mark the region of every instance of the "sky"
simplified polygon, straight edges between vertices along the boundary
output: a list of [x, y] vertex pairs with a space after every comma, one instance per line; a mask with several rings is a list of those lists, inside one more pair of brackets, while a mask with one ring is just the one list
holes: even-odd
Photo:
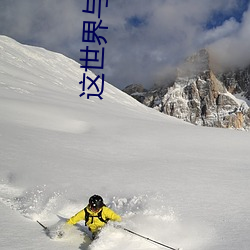
[[[104, 63], [103, 69], [92, 70], [99, 74], [103, 73], [106, 80], [121, 89], [132, 83], [141, 83], [147, 88], [158, 82], [166, 81], [175, 68], [181, 61], [201, 48], [210, 48], [218, 61], [226, 65], [237, 64], [245, 65], [249, 63], [250, 39], [250, 17], [249, 0], [153, 0], [108, 0], [108, 7], [104, 7], [107, 2], [103, 0], [100, 19], [97, 15], [97, 11], [93, 14], [81, 12], [86, 8], [87, 0], [45, 0], [41, 1], [25, 0], [0, 0], [0, 34], [9, 36], [22, 43], [39, 46], [61, 53], [78, 61], [82, 56], [80, 49], [84, 50], [88, 45], [90, 49], [99, 50], [105, 46]], [[101, 19], [103, 25], [109, 29], [98, 30], [97, 34], [106, 38], [106, 44], [101, 40], [102, 44], [94, 43], [87, 43], [82, 41], [83, 21], [93, 21], [98, 24]], [[97, 6], [99, 1], [95, 1]]]
[[[244, 131], [196, 126], [147, 107], [106, 82], [102, 100], [96, 97], [79, 97], [81, 87], [74, 85], [81, 70], [76, 62], [59, 54], [42, 49], [24, 46], [9, 38], [0, 35], [0, 60], [0, 212], [1, 216], [0, 231], [0, 249], [9, 250], [80, 250], [165, 250], [162, 246], [158, 245], [114, 227], [110, 224], [102, 230], [98, 238], [92, 244], [86, 235], [87, 229], [82, 221], [74, 227], [63, 227], [66, 219], [72, 216], [86, 206], [91, 195], [98, 194], [102, 196], [106, 205], [122, 216], [121, 226], [171, 247], [186, 250], [249, 250], [250, 242], [250, 185], [249, 150], [250, 132]], [[53, 238], [58, 227], [65, 232], [63, 239]], [[36, 220], [49, 227], [51, 240], [45, 233]], [[93, 74], [88, 71], [87, 75], [93, 78]]]

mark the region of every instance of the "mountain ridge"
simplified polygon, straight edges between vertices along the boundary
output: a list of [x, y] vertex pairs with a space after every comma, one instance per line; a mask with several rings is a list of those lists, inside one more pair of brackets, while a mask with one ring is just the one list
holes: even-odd
[[245, 69], [226, 72], [218, 72], [214, 69], [210, 58], [210, 54], [207, 49], [203, 49], [188, 58], [176, 69], [176, 77], [171, 85], [167, 85], [155, 86], [149, 90], [140, 91], [144, 86], [137, 86], [136, 91], [133, 91], [134, 85], [126, 87], [123, 91], [129, 94], [145, 105], [168, 115], [176, 117], [196, 125], [215, 127], [242, 129], [249, 129], [250, 125], [250, 110], [247, 103], [248, 101], [250, 85], [250, 66]]

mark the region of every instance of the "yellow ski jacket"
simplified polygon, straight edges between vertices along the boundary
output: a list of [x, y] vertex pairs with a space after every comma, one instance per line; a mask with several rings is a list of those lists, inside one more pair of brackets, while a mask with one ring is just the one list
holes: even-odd
[[[103, 222], [109, 220], [121, 222], [121, 217], [112, 210], [109, 208], [105, 206], [103, 206], [99, 211], [95, 212], [91, 211], [88, 207], [85, 208], [89, 214], [89, 216], [88, 221], [85, 221], [86, 224], [92, 233], [95, 233], [107, 223]], [[73, 225], [82, 220], [85, 220], [85, 210], [83, 209], [73, 216], [67, 221], [67, 224], [69, 224]], [[101, 210], [101, 218], [104, 220], [104, 221], [100, 220], [98, 217], [98, 213], [99, 215]]]

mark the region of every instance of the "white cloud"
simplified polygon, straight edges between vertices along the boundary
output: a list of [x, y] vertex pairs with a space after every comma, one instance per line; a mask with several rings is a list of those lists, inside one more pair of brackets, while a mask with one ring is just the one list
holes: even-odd
[[250, 8], [245, 12], [241, 23], [238, 24], [238, 28], [233, 32], [227, 36], [221, 39], [216, 40], [215, 42], [211, 44], [210, 48], [212, 52], [216, 55], [216, 60], [220, 63], [226, 66], [247, 66], [250, 62], [250, 57], [249, 53], [250, 49]]
[[[199, 49], [212, 43], [213, 47], [220, 51], [225, 47], [231, 48], [241, 43], [242, 51], [248, 48], [249, 34], [249, 18], [246, 12], [242, 24], [231, 18], [212, 30], [205, 30], [206, 25], [217, 11], [229, 16], [239, 4], [239, 0], [199, 0], [124, 0], [109, 0], [109, 8], [102, 8], [103, 24], [110, 28], [102, 33], [108, 42], [106, 46], [104, 74], [106, 74], [106, 79], [115, 85], [122, 88], [129, 83], [138, 82], [148, 85], [153, 83], [157, 74], [162, 78], [167, 67], [171, 68], [184, 58]], [[80, 0], [53, 0], [35, 1], [29, 0], [15, 1], [1, 0], [0, 5], [0, 32], [10, 36], [20, 41], [32, 43], [73, 56], [77, 59], [81, 56], [79, 51], [84, 45], [81, 40], [83, 20], [93, 20], [93, 15], [81, 13], [84, 3]], [[133, 18], [141, 20], [143, 25], [133, 25]]]
[[236, 34], [240, 27], [240, 25], [233, 17], [228, 20], [225, 21], [222, 25], [215, 28], [209, 30], [205, 30], [200, 39], [200, 43], [203, 44], [210, 44], [215, 41], [217, 41], [226, 37], [231, 36]]

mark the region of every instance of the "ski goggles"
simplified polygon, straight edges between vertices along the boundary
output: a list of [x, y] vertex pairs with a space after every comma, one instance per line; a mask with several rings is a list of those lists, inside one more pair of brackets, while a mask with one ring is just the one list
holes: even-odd
[[89, 207], [91, 211], [96, 212], [100, 210], [102, 208], [100, 208], [96, 206], [90, 205]]

